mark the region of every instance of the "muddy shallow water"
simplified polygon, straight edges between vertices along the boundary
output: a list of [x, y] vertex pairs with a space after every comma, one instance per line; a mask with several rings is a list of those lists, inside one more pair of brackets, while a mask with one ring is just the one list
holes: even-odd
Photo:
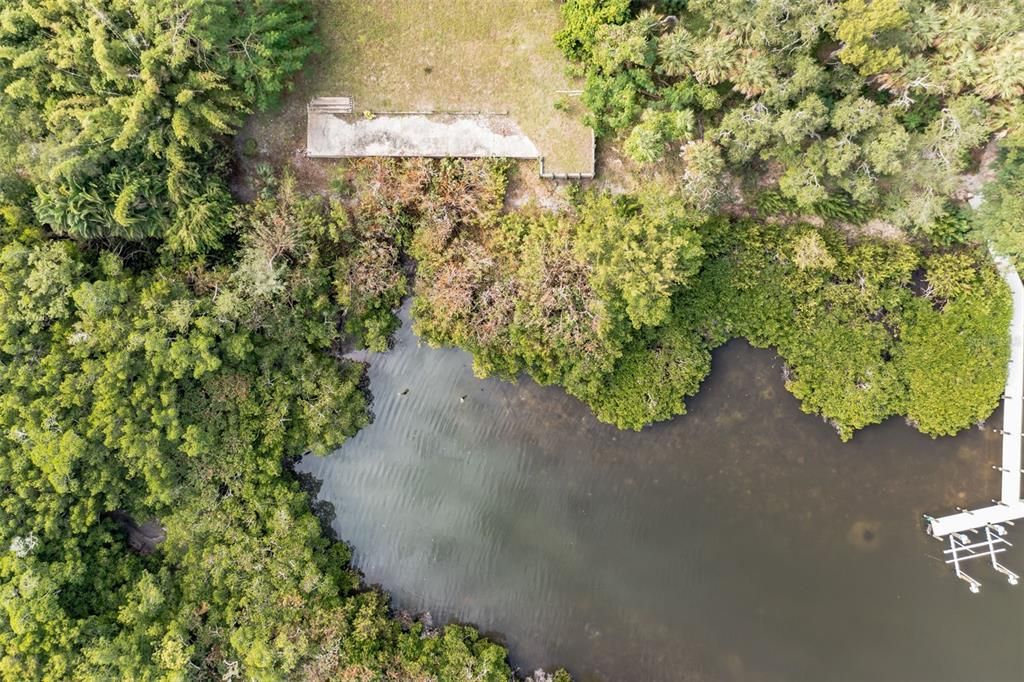
[[[355, 562], [369, 581], [390, 590], [397, 608], [475, 624], [510, 647], [511, 661], [525, 671], [566, 666], [578, 680], [897, 680], [1018, 681], [1024, 679], [1024, 586], [1013, 588], [984, 565], [971, 567], [984, 586], [976, 597], [940, 561], [943, 545], [922, 533], [921, 513], [946, 514], [955, 506], [985, 504], [998, 493], [998, 412], [985, 428], [933, 441], [896, 420], [864, 430], [844, 445], [820, 418], [801, 413], [797, 401], [784, 390], [779, 358], [737, 340], [715, 352], [712, 373], [686, 415], [634, 434], [598, 423], [583, 405], [555, 387], [474, 379], [468, 354], [420, 346], [405, 324], [392, 351], [368, 358], [376, 421], [328, 458], [306, 457], [297, 467], [323, 480], [320, 498], [335, 504], [335, 530], [355, 547]], [[1016, 547], [1003, 555], [1005, 565], [1024, 573], [1024, 548]], [[1024, 543], [1024, 525], [1018, 524], [1009, 539]]]

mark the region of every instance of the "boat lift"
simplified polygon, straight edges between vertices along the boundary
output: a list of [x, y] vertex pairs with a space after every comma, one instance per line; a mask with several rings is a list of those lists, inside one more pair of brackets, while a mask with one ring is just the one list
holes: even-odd
[[[988, 558], [991, 562], [992, 568], [1006, 576], [1010, 585], [1017, 585], [1020, 576], [996, 561], [996, 555], [1005, 551], [1013, 545], [1003, 537], [1008, 533], [1004, 525], [986, 525], [984, 529], [985, 539], [978, 542], [972, 542], [973, 538], [964, 533], [953, 533], [948, 536], [950, 547], [943, 552], [950, 557], [946, 559], [945, 564], [952, 564], [957, 577], [967, 582], [971, 592], [977, 594], [980, 590], [981, 584], [962, 570], [961, 563], [975, 558]], [[979, 529], [972, 529], [972, 533], [978, 534]]]
[[1001, 495], [999, 500], [992, 500], [992, 506], [972, 510], [957, 508], [958, 513], [936, 518], [925, 514], [926, 531], [937, 539], [948, 538], [949, 548], [944, 550], [945, 563], [953, 566], [956, 576], [968, 583], [970, 591], [975, 594], [980, 591], [981, 583], [964, 572], [961, 564], [972, 559], [987, 558], [993, 569], [1006, 577], [1010, 585], [1018, 585], [1020, 576], [998, 562], [995, 556], [1012, 547], [1006, 536], [1016, 520], [1024, 518], [1024, 501], [1021, 497], [1022, 441], [1024, 434], [1024, 284], [1009, 259], [996, 255], [995, 260], [1001, 275], [1011, 289], [1013, 301], [1013, 312], [1011, 324], [1011, 355], [1008, 365], [1006, 388], [1004, 394], [1004, 423], [1002, 431], [1002, 466], [993, 468], [1001, 472]]

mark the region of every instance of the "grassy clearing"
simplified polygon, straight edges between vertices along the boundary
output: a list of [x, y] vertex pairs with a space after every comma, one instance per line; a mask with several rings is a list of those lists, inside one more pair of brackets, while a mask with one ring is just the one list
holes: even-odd
[[[551, 39], [561, 23], [558, 0], [321, 0], [317, 6], [319, 32], [324, 51], [313, 59], [279, 109], [254, 120], [244, 135], [256, 138], [262, 153], [277, 157], [293, 154], [305, 144], [305, 103], [314, 96], [351, 95], [358, 111], [441, 110], [508, 112], [545, 155], [547, 169], [557, 172], [589, 172], [591, 163], [590, 132], [582, 123], [582, 107], [573, 99], [560, 96], [557, 91], [579, 87], [565, 76], [566, 63]], [[554, 107], [559, 98], [571, 105], [564, 112]]]

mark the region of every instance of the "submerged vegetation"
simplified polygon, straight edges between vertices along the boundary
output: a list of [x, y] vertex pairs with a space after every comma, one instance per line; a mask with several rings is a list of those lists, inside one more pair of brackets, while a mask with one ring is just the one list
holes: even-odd
[[[425, 341], [469, 350], [478, 373], [562, 385], [607, 422], [633, 429], [681, 414], [711, 368], [711, 350], [737, 336], [777, 350], [786, 363], [787, 386], [806, 410], [832, 422], [842, 438], [896, 414], [932, 436], [951, 434], [988, 417], [1002, 392], [1011, 301], [980, 240], [1021, 257], [1021, 50], [1023, 14], [1016, 3], [655, 1], [652, 11], [625, 0], [566, 0], [557, 43], [586, 80], [583, 98], [596, 131], [643, 167], [669, 169], [633, 195], [573, 186], [559, 210], [505, 206], [512, 165], [504, 161], [365, 160], [343, 167], [334, 186], [313, 191], [273, 166], [246, 178], [245, 204], [232, 194], [231, 138], [248, 114], [273, 106], [316, 46], [313, 8], [304, 0], [0, 0], [0, 429], [0, 676], [4, 679], [341, 679], [506, 680], [513, 676], [506, 650], [464, 624], [435, 629], [391, 613], [386, 594], [363, 585], [346, 544], [332, 539], [288, 465], [302, 453], [329, 453], [370, 421], [363, 367], [342, 357], [350, 346], [386, 351], [400, 301], [412, 292], [415, 330]], [[158, 519], [167, 539], [141, 553], [128, 549], [123, 519]], [[995, 180], [966, 193], [964, 171], [986, 173], [977, 150], [998, 140]], [[875, 221], [906, 229], [899, 240], [849, 236], [849, 224]], [[977, 219], [964, 205], [968, 194], [987, 197]]]

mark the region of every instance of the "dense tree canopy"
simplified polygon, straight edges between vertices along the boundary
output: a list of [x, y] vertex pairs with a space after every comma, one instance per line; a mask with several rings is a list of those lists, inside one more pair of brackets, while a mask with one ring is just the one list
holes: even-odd
[[[704, 255], [696, 229], [707, 217], [687, 211], [679, 201], [661, 199], [653, 192], [636, 198], [590, 194], [582, 196], [573, 216], [503, 214], [472, 205], [458, 209], [453, 224], [426, 221], [417, 228], [411, 250], [418, 263], [414, 319], [416, 331], [433, 343], [458, 345], [474, 352], [477, 372], [512, 378], [524, 370], [540, 382], [560, 384], [587, 401], [600, 390], [602, 377], [611, 371], [629, 339], [638, 330], [666, 323], [674, 295], [694, 278]], [[503, 181], [489, 180], [475, 190], [484, 206], [501, 207]], [[492, 166], [487, 172], [492, 175], [504, 174], [502, 166]], [[464, 177], [472, 173], [475, 166], [462, 163]]]
[[[685, 201], [658, 187], [636, 197], [581, 193], [572, 212], [559, 216], [450, 208], [455, 220], [445, 223], [425, 221], [415, 229], [411, 251], [418, 262], [413, 313], [416, 332], [432, 343], [459, 346], [473, 352], [476, 372], [514, 378], [523, 371], [542, 383], [557, 383], [590, 405], [600, 419], [632, 429], [685, 412], [685, 398], [695, 393], [710, 369], [710, 350], [735, 336], [778, 350], [788, 365], [787, 385], [806, 410], [829, 419], [845, 440], [857, 429], [903, 414], [921, 430], [932, 435], [950, 434], [981, 420], [995, 408], [1002, 390], [1010, 309], [1008, 291], [984, 252], [965, 250], [925, 258], [910, 244], [872, 240], [848, 244], [839, 233], [806, 225], [780, 226], [710, 217], [688, 208]], [[497, 206], [501, 181], [469, 184], [479, 165], [460, 163], [466, 196], [479, 195], [485, 205]]]
[[980, 208], [978, 220], [980, 234], [992, 243], [998, 252], [1013, 256], [1020, 267], [1024, 266], [1024, 229], [1022, 229], [1022, 217], [1024, 217], [1024, 146], [1007, 146], [1004, 151], [997, 177], [984, 188], [984, 202]]
[[[366, 587], [329, 527], [329, 510], [311, 502], [312, 482], [297, 479], [289, 463], [304, 452], [327, 453], [370, 421], [363, 367], [344, 358], [348, 347], [387, 350], [401, 300], [412, 291], [414, 328], [427, 342], [466, 348], [478, 374], [558, 384], [587, 403], [601, 420], [634, 429], [681, 414], [711, 368], [711, 350], [737, 336], [776, 350], [785, 361], [787, 385], [806, 411], [830, 420], [842, 438], [896, 414], [932, 436], [951, 434], [987, 417], [999, 401], [1008, 353], [1009, 294], [984, 249], [968, 242], [975, 218], [960, 205], [973, 152], [997, 133], [1001, 149], [996, 179], [986, 186], [976, 231], [1002, 251], [1021, 258], [1024, 13], [1017, 2], [659, 0], [648, 10], [629, 0], [566, 0], [558, 44], [587, 78], [584, 96], [594, 126], [637, 162], [651, 165], [678, 154], [681, 183], [652, 182], [632, 194], [573, 188], [560, 210], [508, 209], [509, 161], [371, 159], [343, 166], [335, 186], [309, 193], [288, 173], [263, 166], [248, 178], [247, 204], [228, 193], [229, 139], [249, 113], [271, 105], [315, 46], [307, 0], [0, 0], [0, 406], [0, 678], [5, 680], [394, 679], [507, 681], [513, 676], [503, 647], [456, 623], [439, 630], [390, 612], [387, 594]], [[928, 235], [929, 242], [850, 237], [829, 225], [880, 216]], [[713, 212], [741, 184], [751, 192], [744, 210]], [[150, 519], [161, 537], [138, 541], [139, 524]], [[563, 671], [536, 682], [568, 682]]]
[[[310, 10], [305, 0], [184, 2], [21, 0], [0, 3], [0, 120], [10, 132], [0, 143], [0, 473], [0, 676], [4, 679], [279, 679], [396, 678], [506, 680], [511, 676], [505, 649], [456, 624], [440, 631], [393, 618], [386, 594], [363, 587], [345, 545], [331, 539], [288, 465], [303, 452], [328, 453], [369, 420], [361, 366], [340, 359], [346, 331], [349, 343], [385, 348], [405, 282], [398, 257], [408, 226], [389, 204], [376, 205], [368, 192], [348, 204], [303, 195], [291, 177], [260, 169], [252, 202], [240, 206], [227, 192], [228, 139], [249, 112], [271, 104], [312, 48]], [[134, 520], [155, 519], [166, 540], [129, 549]], [[419, 187], [410, 186], [405, 201], [415, 203]]]
[[[338, 273], [346, 273], [353, 230], [341, 207], [299, 196], [287, 178], [265, 186], [254, 203], [235, 210], [232, 222], [243, 237], [237, 259], [220, 267], [193, 260], [136, 273], [135, 264], [114, 253], [83, 250], [69, 241], [36, 237], [10, 240], [0, 253], [0, 414], [2, 430], [0, 542], [7, 550], [0, 558], [0, 674], [5, 679], [138, 679], [241, 676], [251, 679], [334, 679], [341, 675], [508, 680], [505, 649], [479, 638], [474, 630], [456, 626], [428, 634], [419, 623], [402, 625], [390, 617], [386, 596], [362, 588], [345, 545], [326, 539], [305, 495], [286, 468], [287, 460], [307, 450], [325, 453], [367, 422], [361, 367], [335, 358], [341, 310], [333, 292]], [[129, 551], [117, 520], [117, 514], [160, 519], [167, 538], [149, 555]], [[8, 223], [8, 233], [31, 234], [32, 229]]]
[[0, 88], [4, 93], [0, 119], [5, 128], [4, 154], [9, 164], [37, 181], [39, 221], [57, 231], [79, 237], [113, 236], [130, 238], [165, 237], [178, 250], [195, 251], [216, 246], [229, 225], [224, 218], [231, 204], [224, 180], [225, 159], [217, 141], [235, 130], [248, 112], [270, 105], [285, 86], [285, 78], [299, 68], [310, 51], [310, 11], [306, 0], [157, 0], [139, 3], [132, 0], [4, 0], [0, 5]]
[[631, 3], [620, 0], [569, 0], [562, 6], [566, 24], [556, 40], [586, 79], [583, 97], [599, 135], [624, 134], [623, 153], [641, 163], [657, 162], [671, 151], [680, 151], [689, 175], [683, 181], [722, 174], [724, 166], [714, 167], [710, 151], [695, 159], [687, 143], [696, 138], [712, 145], [735, 173], [766, 175], [805, 212], [827, 199], [872, 207], [883, 219], [931, 235], [954, 208], [960, 174], [969, 166], [968, 153], [986, 141], [995, 129], [1019, 127], [1024, 74], [1019, 55], [1024, 42], [1024, 13], [1019, 3], [992, 1], [969, 3], [917, 0], [819, 2], [815, 0], [756, 2], [745, 0], [653, 3], [665, 13], [647, 9], [631, 13]]

